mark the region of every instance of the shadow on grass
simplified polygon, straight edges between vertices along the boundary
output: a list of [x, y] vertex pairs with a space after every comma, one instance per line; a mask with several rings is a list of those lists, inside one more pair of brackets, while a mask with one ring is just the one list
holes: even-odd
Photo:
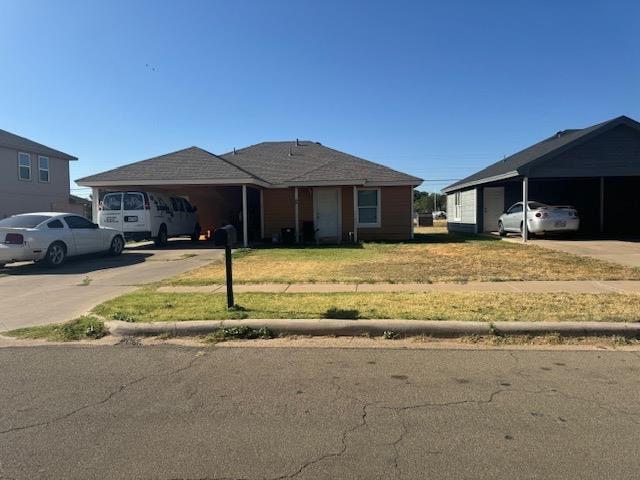
[[253, 249], [267, 250], [272, 249], [283, 249], [300, 250], [311, 249], [315, 250], [320, 249], [334, 249], [357, 250], [364, 248], [364, 244], [442, 244], [451, 243], [455, 244], [472, 242], [496, 242], [500, 238], [487, 235], [477, 235], [471, 234], [449, 233], [444, 232], [442, 233], [415, 233], [413, 239], [407, 240], [385, 240], [367, 241], [357, 244], [345, 242], [340, 244], [326, 244], [316, 245], [315, 243], [286, 245], [282, 244], [255, 244], [250, 247]]
[[329, 319], [358, 319], [360, 314], [359, 310], [355, 309], [340, 309], [333, 307], [326, 311], [323, 317]]
[[358, 250], [363, 248], [363, 244], [359, 243], [355, 244], [346, 242], [339, 244], [322, 244], [318, 245], [314, 243], [302, 244], [271, 244], [267, 243], [261, 244], [256, 244], [251, 246], [252, 249], [268, 250], [273, 249], [285, 249], [300, 250], [311, 249], [315, 250], [320, 249], [335, 249]]

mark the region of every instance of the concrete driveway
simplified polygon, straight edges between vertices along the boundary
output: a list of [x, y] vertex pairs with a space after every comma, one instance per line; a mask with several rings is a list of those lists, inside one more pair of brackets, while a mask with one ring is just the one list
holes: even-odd
[[127, 248], [120, 257], [101, 256], [70, 259], [62, 268], [51, 270], [33, 263], [12, 264], [0, 271], [0, 332], [22, 327], [66, 321], [78, 317], [99, 303], [135, 289], [139, 285], [162, 280], [222, 258], [223, 251], [212, 248], [210, 243], [193, 243], [183, 240], [172, 240], [166, 248], [158, 249], [149, 243]]
[[[584, 256], [588, 256], [601, 260], [616, 263], [627, 266], [640, 267], [640, 241], [622, 240], [600, 240], [576, 239], [536, 238], [529, 241], [531, 244], [564, 252]], [[517, 237], [507, 237], [506, 241], [521, 243], [521, 238]]]

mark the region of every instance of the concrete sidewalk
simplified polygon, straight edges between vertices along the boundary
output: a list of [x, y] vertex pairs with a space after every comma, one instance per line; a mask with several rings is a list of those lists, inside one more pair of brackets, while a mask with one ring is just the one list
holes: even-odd
[[[450, 283], [365, 283], [358, 284], [338, 283], [272, 284], [240, 284], [234, 286], [234, 292], [239, 293], [363, 293], [367, 292], [390, 293], [429, 293], [433, 292], [452, 293], [472, 293], [476, 292], [503, 293], [635, 293], [640, 294], [640, 281], [525, 281]], [[206, 286], [161, 286], [158, 291], [164, 293], [226, 293], [225, 285], [218, 284]]]

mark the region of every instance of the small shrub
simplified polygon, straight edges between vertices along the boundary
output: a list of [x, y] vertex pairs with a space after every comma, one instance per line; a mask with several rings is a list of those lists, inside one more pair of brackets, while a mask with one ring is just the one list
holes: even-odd
[[383, 333], [382, 337], [389, 340], [393, 340], [401, 338], [399, 333], [392, 330], [385, 330]]
[[131, 323], [136, 322], [137, 318], [132, 315], [124, 312], [118, 312], [120, 311], [113, 313], [112, 318], [115, 320], [120, 321], [129, 322]]
[[246, 326], [240, 326], [236, 327], [222, 327], [205, 337], [204, 341], [211, 343], [223, 342], [223, 341], [235, 339], [268, 339], [273, 338], [273, 333], [266, 327], [256, 329]]
[[503, 333], [501, 332], [500, 331], [493, 322], [489, 322], [489, 324], [488, 326], [490, 334], [494, 336], [501, 337], [503, 336]]

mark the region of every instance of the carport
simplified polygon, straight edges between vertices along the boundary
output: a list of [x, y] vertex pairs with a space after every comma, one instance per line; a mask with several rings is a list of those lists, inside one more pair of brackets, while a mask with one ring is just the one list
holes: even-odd
[[94, 220], [97, 219], [99, 200], [109, 191], [143, 191], [160, 192], [170, 196], [178, 196], [187, 198], [191, 204], [197, 207], [199, 220], [203, 234], [211, 236], [216, 228], [229, 224], [234, 225], [244, 246], [248, 246], [249, 242], [262, 239], [264, 235], [263, 212], [263, 188], [267, 184], [218, 156], [196, 147], [186, 149], [134, 163], [78, 180], [77, 184], [92, 187], [92, 212]]
[[[581, 222], [579, 234], [583, 236], [605, 236], [611, 238], [640, 237], [640, 222], [634, 221], [640, 206], [640, 123], [623, 116], [588, 128], [564, 130], [473, 175], [444, 189], [448, 197], [450, 231], [478, 232], [495, 232], [499, 216], [515, 202], [533, 200], [553, 205], [572, 205], [578, 210]], [[523, 237], [527, 238], [525, 221]]]
[[239, 239], [245, 247], [251, 242], [263, 239], [262, 226], [261, 188], [247, 185], [216, 185], [196, 184], [178, 185], [153, 184], [151, 185], [135, 185], [100, 187], [92, 187], [92, 206], [93, 218], [97, 219], [98, 203], [106, 193], [118, 191], [146, 191], [163, 193], [167, 196], [184, 197], [194, 206], [198, 208], [198, 216], [203, 235], [210, 239], [216, 228], [231, 224], [237, 229]]

